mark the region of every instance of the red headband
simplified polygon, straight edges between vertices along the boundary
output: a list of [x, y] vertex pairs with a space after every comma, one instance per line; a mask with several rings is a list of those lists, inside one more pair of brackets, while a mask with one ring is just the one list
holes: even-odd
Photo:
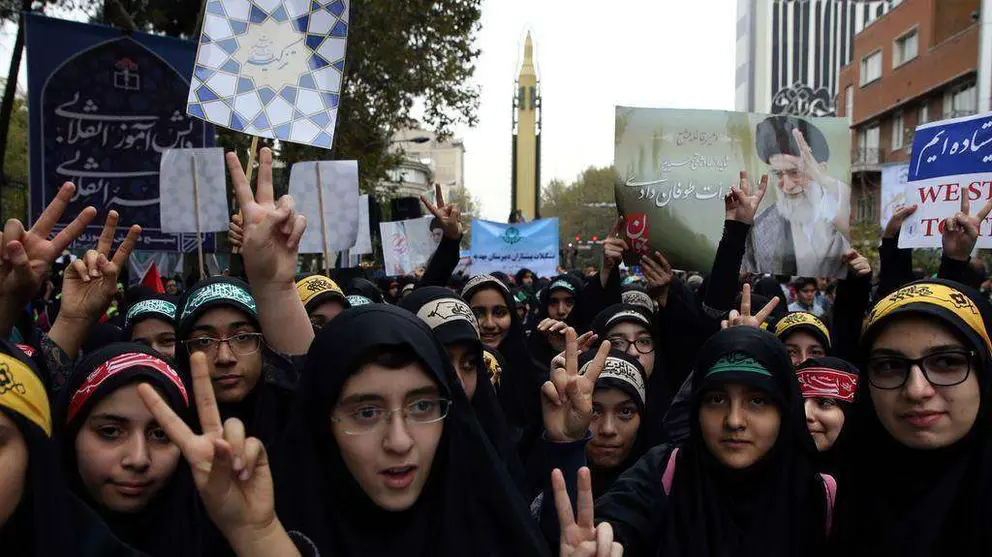
[[153, 369], [159, 372], [176, 386], [188, 407], [189, 398], [185, 387], [175, 370], [162, 360], [151, 355], [142, 353], [124, 353], [114, 357], [99, 366], [89, 374], [83, 383], [76, 391], [70, 401], [67, 422], [70, 423], [81, 408], [104, 381], [119, 373], [135, 367], [141, 367]]
[[858, 381], [858, 375], [825, 367], [808, 367], [797, 372], [797, 376], [801, 389], [804, 398], [830, 398], [852, 403], [854, 398]]

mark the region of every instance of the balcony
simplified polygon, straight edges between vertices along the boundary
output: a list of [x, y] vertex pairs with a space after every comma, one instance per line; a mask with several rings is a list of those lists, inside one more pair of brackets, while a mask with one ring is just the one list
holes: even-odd
[[851, 172], [879, 172], [881, 163], [884, 162], [884, 153], [879, 147], [869, 147], [867, 148], [857, 148], [853, 149], [851, 157]]

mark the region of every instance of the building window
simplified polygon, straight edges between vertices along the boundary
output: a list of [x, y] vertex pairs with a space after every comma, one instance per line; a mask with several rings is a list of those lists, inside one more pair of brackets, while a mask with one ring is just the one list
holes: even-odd
[[929, 122], [929, 105], [927, 100], [924, 100], [918, 109], [917, 126], [925, 124]]
[[845, 116], [846, 116], [853, 120], [854, 97], [853, 86], [847, 86], [845, 90]]
[[943, 111], [945, 118], [953, 118], [975, 114], [977, 111], [976, 85], [972, 83], [967, 85], [948, 90], [945, 94]]
[[896, 39], [894, 43], [893, 60], [893, 68], [897, 67], [910, 61], [917, 57], [918, 53], [918, 31], [916, 28]]
[[869, 127], [864, 127], [858, 130], [858, 148], [854, 162], [865, 164], [878, 164], [880, 161], [879, 151], [880, 135], [880, 129], [878, 125], [874, 125]]
[[881, 78], [882, 68], [882, 52], [879, 50], [862, 58], [861, 62], [860, 83], [862, 86], [872, 82]]
[[892, 136], [892, 149], [895, 150], [902, 148], [904, 143], [905, 130], [903, 114], [900, 112], [893, 116]]

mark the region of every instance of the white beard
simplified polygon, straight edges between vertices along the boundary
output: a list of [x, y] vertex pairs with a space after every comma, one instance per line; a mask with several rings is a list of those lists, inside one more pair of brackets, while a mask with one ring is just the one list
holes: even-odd
[[819, 185], [812, 182], [810, 182], [803, 195], [791, 199], [779, 190], [776, 201], [776, 206], [778, 211], [785, 219], [791, 223], [801, 224], [811, 224], [813, 220], [817, 217], [817, 212], [816, 207], [822, 199], [822, 192]]

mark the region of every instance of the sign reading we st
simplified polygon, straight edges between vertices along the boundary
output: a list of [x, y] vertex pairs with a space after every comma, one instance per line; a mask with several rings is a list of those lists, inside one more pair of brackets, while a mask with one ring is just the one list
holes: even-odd
[[[904, 222], [899, 241], [899, 248], [941, 248], [941, 235], [946, 220], [962, 209], [962, 198], [966, 197], [970, 206], [970, 214], [977, 214], [992, 197], [992, 114], [981, 114], [926, 124], [917, 128], [914, 139], [905, 196], [906, 203], [918, 205], [918, 210]], [[988, 217], [980, 224], [978, 248], [992, 248], [992, 217]]]

